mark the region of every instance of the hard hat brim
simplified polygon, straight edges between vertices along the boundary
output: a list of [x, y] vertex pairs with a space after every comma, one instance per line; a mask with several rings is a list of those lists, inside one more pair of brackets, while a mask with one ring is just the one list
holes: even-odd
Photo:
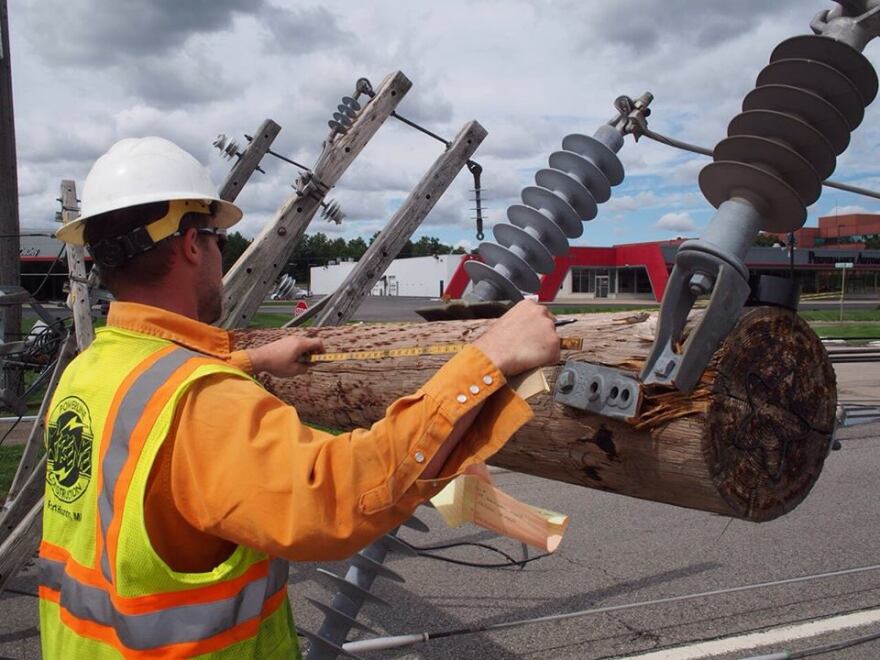
[[[64, 242], [75, 245], [85, 245], [84, 234], [85, 223], [90, 219], [102, 214], [107, 211], [99, 210], [87, 216], [82, 216], [70, 222], [66, 223], [55, 232], [55, 237]], [[216, 197], [202, 198], [218, 204], [218, 209], [213, 218], [213, 223], [216, 227], [226, 229], [234, 225], [241, 219], [243, 214], [240, 208], [234, 204]], [[192, 192], [176, 196], [172, 194], [165, 195], [162, 200], [157, 200], [154, 195], [145, 195], [143, 201], [133, 200], [126, 208], [159, 201], [172, 201], [178, 199], [193, 199]]]

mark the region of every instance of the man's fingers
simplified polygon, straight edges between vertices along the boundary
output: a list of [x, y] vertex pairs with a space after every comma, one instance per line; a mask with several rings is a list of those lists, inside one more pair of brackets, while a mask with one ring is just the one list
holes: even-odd
[[300, 347], [303, 353], [321, 353], [325, 352], [323, 341], [317, 338], [305, 338], [301, 340]]

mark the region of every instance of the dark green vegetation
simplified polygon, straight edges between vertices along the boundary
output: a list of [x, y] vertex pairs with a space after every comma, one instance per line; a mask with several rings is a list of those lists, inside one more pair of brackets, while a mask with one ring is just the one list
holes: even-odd
[[24, 447], [24, 445], [0, 446], [0, 503], [4, 500], [13, 479], [19, 463]]
[[[359, 237], [346, 241], [342, 238], [332, 239], [320, 232], [312, 235], [305, 235], [297, 244], [289, 259], [288, 266], [284, 272], [291, 275], [301, 286], [310, 281], [310, 267], [327, 265], [331, 261], [351, 260], [358, 261], [379, 234], [374, 234], [368, 244], [363, 238]], [[441, 243], [437, 237], [423, 236], [415, 242], [408, 240], [399, 253], [397, 258], [402, 258], [448, 254], [465, 254], [464, 250]], [[229, 234], [223, 254], [223, 267], [225, 273], [251, 243], [238, 232]]]

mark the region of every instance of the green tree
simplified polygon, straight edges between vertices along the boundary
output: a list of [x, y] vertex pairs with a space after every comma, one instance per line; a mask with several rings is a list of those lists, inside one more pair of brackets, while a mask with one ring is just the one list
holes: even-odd
[[222, 256], [223, 272], [226, 273], [250, 245], [251, 241], [243, 237], [238, 231], [227, 234], [227, 240]]
[[353, 259], [358, 260], [364, 255], [368, 247], [363, 238], [359, 237], [352, 239], [348, 242], [346, 250], [346, 256]]
[[763, 232], [760, 232], [754, 241], [753, 245], [757, 247], [772, 247], [778, 244], [782, 244], [785, 242], [776, 235]]

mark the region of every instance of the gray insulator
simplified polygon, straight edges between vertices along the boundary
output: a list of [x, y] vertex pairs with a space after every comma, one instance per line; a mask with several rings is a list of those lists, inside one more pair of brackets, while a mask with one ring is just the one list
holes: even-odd
[[361, 106], [357, 100], [351, 97], [346, 96], [342, 98], [342, 104], [349, 108], [355, 112], [359, 111], [361, 108]]
[[337, 111], [341, 114], [345, 115], [352, 119], [356, 117], [356, 110], [347, 105], [341, 104], [337, 106]]
[[333, 119], [328, 121], [328, 125], [333, 132], [343, 134], [347, 133], [348, 127], [337, 121]]
[[337, 112], [333, 113], [333, 119], [337, 122], [345, 126], [346, 128], [350, 128], [352, 124], [352, 120], [348, 115]]
[[222, 157], [228, 160], [239, 155], [240, 149], [240, 145], [236, 142], [225, 135], [221, 133], [218, 136], [212, 144], [215, 147], [221, 152]]
[[[330, 606], [311, 601], [324, 615], [324, 622], [317, 633], [300, 630], [312, 643], [307, 656], [307, 660], [329, 660], [338, 656], [349, 657], [342, 649], [352, 627], [372, 632], [369, 628], [356, 620], [359, 612], [365, 602], [388, 606], [387, 602], [369, 592], [376, 578], [382, 578], [403, 584], [404, 578], [384, 564], [387, 554], [391, 552], [415, 557], [418, 553], [408, 544], [396, 537], [396, 530], [376, 541], [350, 559], [348, 569], [344, 578], [319, 568], [317, 578], [337, 591]], [[427, 525], [417, 518], [412, 516], [404, 525], [418, 531], [428, 531]]]
[[551, 154], [548, 167], [538, 171], [535, 176], [536, 185], [527, 187], [521, 193], [523, 203], [509, 207], [507, 213], [510, 224], [502, 223], [495, 226], [493, 232], [497, 243], [482, 242], [478, 249], [483, 261], [468, 261], [463, 265], [475, 288], [464, 297], [470, 300], [521, 300], [523, 291], [536, 294], [540, 286], [539, 274], [551, 273], [556, 265], [552, 257], [566, 254], [569, 248], [568, 238], [578, 238], [583, 232], [583, 223], [596, 217], [599, 204], [610, 199], [611, 187], [620, 184], [624, 177], [623, 167], [615, 152], [623, 146], [623, 136], [611, 126], [604, 126], [592, 137], [575, 134], [563, 138], [562, 149]]
[[[869, 62], [857, 49], [824, 36], [802, 36], [784, 41], [773, 52], [770, 62], [758, 75], [756, 88], [745, 97], [742, 113], [733, 118], [728, 128], [728, 137], [716, 146], [713, 162], [701, 171], [699, 180], [702, 193], [716, 208], [732, 198], [742, 199], [755, 207], [763, 219], [759, 229], [772, 232], [789, 232], [800, 228], [806, 220], [808, 206], [817, 200], [821, 191], [821, 182], [830, 176], [836, 166], [836, 158], [849, 144], [850, 134], [863, 120], [865, 107], [876, 95], [878, 87], [877, 75]], [[753, 237], [745, 237], [737, 243], [750, 243]]]
[[341, 208], [341, 206], [338, 201], [333, 200], [323, 204], [322, 217], [337, 224], [341, 224], [341, 221], [346, 217]]

